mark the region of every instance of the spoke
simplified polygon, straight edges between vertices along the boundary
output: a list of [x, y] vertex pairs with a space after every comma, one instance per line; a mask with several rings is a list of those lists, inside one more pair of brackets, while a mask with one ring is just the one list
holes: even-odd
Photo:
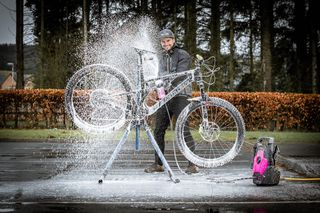
[[[229, 151], [230, 147], [227, 141], [227, 135], [225, 138], [222, 131], [219, 138], [213, 142], [208, 142], [202, 139], [197, 143], [195, 143], [195, 152], [200, 155], [207, 159], [213, 159], [221, 156], [225, 154]], [[218, 124], [220, 130], [229, 129], [233, 130], [236, 129], [235, 123], [232, 117], [227, 112], [222, 109], [212, 106], [210, 106], [205, 108], [209, 114], [209, 118], [208, 122], [213, 122]], [[199, 132], [199, 126], [203, 118], [203, 114], [201, 110], [197, 109], [190, 113], [189, 117], [193, 117], [192, 118], [200, 121], [198, 123], [189, 121], [189, 130], [195, 133], [200, 136], [198, 130]], [[191, 136], [185, 133], [185, 140], [189, 140]], [[221, 124], [219, 125], [219, 121]], [[190, 149], [194, 147], [190, 147]]]
[[[127, 106], [128, 95], [124, 86], [126, 82], [120, 79], [121, 76], [115, 71], [111, 70], [107, 67], [96, 65], [98, 66], [87, 67], [74, 75], [69, 82], [69, 86], [67, 89], [71, 90], [72, 95], [70, 95], [70, 109], [82, 128], [88, 126], [90, 130], [94, 130], [95, 125], [99, 129], [103, 129], [103, 127], [108, 127], [114, 125], [121, 124], [125, 114]], [[97, 92], [93, 97], [91, 93], [97, 90], [102, 90]], [[112, 94], [112, 98], [108, 97], [108, 94]]]
[[[213, 144], [214, 143], [210, 143], [210, 145], [212, 153], [213, 158], [216, 158], [214, 149]], [[210, 159], [210, 156], [209, 157]]]
[[[235, 122], [234, 121], [232, 117], [228, 116], [228, 117], [226, 120], [225, 118], [221, 125], [218, 126], [225, 126], [226, 122], [229, 126], [231, 122], [231, 124]], [[231, 121], [229, 122], [229, 121], [231, 117]], [[228, 121], [229, 123], [227, 123]]]
[[[201, 166], [208, 167], [213, 167], [225, 164], [234, 158], [235, 154], [240, 150], [235, 150], [236, 152], [230, 152], [236, 143], [242, 143], [237, 141], [238, 137], [238, 131], [241, 131], [237, 125], [239, 112], [234, 112], [228, 103], [222, 100], [218, 107], [214, 102], [210, 102], [205, 107], [199, 102], [192, 105], [190, 111], [186, 114], [182, 114], [182, 123], [177, 123], [178, 129], [183, 132], [177, 134], [182, 134], [182, 141], [178, 143], [184, 143], [179, 147], [185, 148], [187, 141], [191, 140], [191, 135], [192, 136], [195, 141], [195, 145], [186, 150], [182, 150], [183, 152], [190, 161], [195, 162]], [[189, 125], [190, 135], [182, 129], [187, 123]], [[209, 123], [204, 123], [204, 119], [205, 109], [208, 114], [207, 121]]]

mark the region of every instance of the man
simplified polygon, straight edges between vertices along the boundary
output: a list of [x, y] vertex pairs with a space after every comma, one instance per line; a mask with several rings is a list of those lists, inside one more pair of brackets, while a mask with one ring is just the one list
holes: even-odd
[[[190, 69], [191, 61], [190, 55], [185, 51], [176, 46], [174, 33], [168, 29], [163, 29], [159, 34], [161, 44], [163, 51], [159, 61], [159, 77], [170, 73], [179, 72], [185, 71]], [[166, 130], [170, 123], [170, 118], [174, 116], [178, 117], [180, 113], [189, 103], [187, 99], [192, 97], [192, 89], [191, 85], [186, 88], [179, 94], [172, 99], [164, 106], [159, 109], [156, 114], [155, 138], [159, 146], [160, 150], [164, 153], [165, 145], [164, 139]], [[157, 153], [155, 153], [155, 163], [149, 167], [144, 170], [148, 173], [157, 172], [163, 172], [164, 170], [163, 165]], [[185, 172], [189, 174], [199, 172], [199, 168], [195, 165], [190, 162]], [[177, 86], [185, 77], [180, 78], [176, 79], [171, 83], [172, 87]], [[194, 146], [194, 142], [192, 138], [188, 142], [188, 146], [191, 150]]]

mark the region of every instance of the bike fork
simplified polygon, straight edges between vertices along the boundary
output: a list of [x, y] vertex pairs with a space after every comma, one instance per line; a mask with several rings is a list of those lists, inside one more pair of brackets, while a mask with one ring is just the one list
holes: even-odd
[[208, 122], [208, 113], [206, 105], [206, 102], [209, 101], [209, 97], [206, 94], [204, 90], [204, 85], [202, 81], [200, 84], [199, 82], [200, 92], [200, 101], [205, 103], [203, 106], [202, 104], [201, 111], [203, 121], [207, 124]]

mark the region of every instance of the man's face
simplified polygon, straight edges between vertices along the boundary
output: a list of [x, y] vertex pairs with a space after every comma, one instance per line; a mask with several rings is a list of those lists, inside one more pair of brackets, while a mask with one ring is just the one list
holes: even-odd
[[173, 46], [175, 42], [175, 39], [173, 38], [164, 38], [162, 39], [161, 40], [161, 44], [162, 48], [166, 50], [166, 51], [170, 50]]

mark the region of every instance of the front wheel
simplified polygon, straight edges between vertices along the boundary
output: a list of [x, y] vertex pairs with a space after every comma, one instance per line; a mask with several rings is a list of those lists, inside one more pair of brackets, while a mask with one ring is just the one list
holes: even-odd
[[186, 106], [179, 116], [176, 123], [176, 140], [179, 148], [183, 155], [191, 162], [201, 167], [207, 167], [207, 168], [220, 166], [232, 160], [239, 152], [244, 141], [245, 125], [242, 117], [240, 113], [232, 104], [225, 100], [218, 98], [210, 98], [210, 100], [206, 102], [195, 101]]

